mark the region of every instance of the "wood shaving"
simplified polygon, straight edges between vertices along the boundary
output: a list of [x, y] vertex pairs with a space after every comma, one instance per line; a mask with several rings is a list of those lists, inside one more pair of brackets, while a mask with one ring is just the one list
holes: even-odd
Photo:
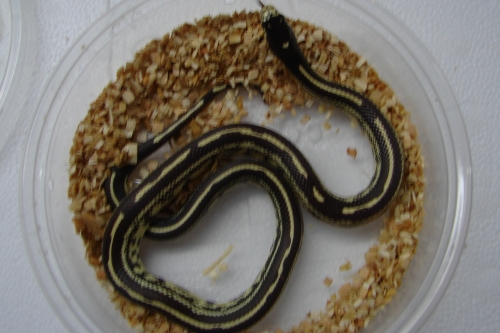
[[300, 122], [302, 122], [300, 123], [304, 125], [306, 124], [310, 121], [311, 117], [312, 116], [305, 114], [307, 115], [305, 115], [302, 117]]
[[233, 245], [230, 245], [218, 259], [208, 267], [207, 268], [203, 270], [203, 275], [206, 275], [215, 270], [216, 267], [221, 264], [224, 259], [230, 254], [234, 247]]
[[356, 159], [357, 153], [357, 149], [349, 147], [347, 149], [347, 155], [349, 155], [352, 159]]
[[[144, 332], [184, 332], [183, 328], [159, 314], [132, 303], [115, 291], [106, 280], [101, 259], [101, 245], [103, 233], [111, 213], [101, 185], [109, 173], [109, 166], [136, 162], [137, 144], [167, 127], [214, 84], [218, 82], [260, 86], [263, 99], [272, 109], [295, 114], [294, 106], [312, 107], [313, 101], [295, 81], [268, 48], [257, 12], [243, 12], [230, 15], [208, 16], [192, 24], [186, 23], [160, 39], [152, 41], [139, 51], [131, 62], [118, 69], [115, 81], [110, 83], [90, 106], [88, 114], [77, 127], [70, 155], [68, 195], [70, 199], [75, 229], [83, 239], [89, 264], [95, 269], [97, 279], [110, 294], [111, 299], [132, 327]], [[416, 250], [424, 215], [424, 164], [415, 126], [410, 123], [409, 113], [398, 100], [395, 94], [363, 57], [359, 56], [335, 35], [306, 22], [288, 20], [297, 35], [303, 53], [314, 69], [327, 78], [362, 92], [378, 106], [396, 129], [404, 148], [405, 176], [401, 189], [385, 219], [378, 241], [365, 253], [365, 265], [354, 274], [351, 280], [325, 300], [325, 309], [294, 324], [290, 332], [357, 332], [368, 325], [374, 315], [388, 304], [404, 281], [403, 277]], [[234, 107], [214, 102], [175, 138], [170, 143], [171, 153], [199, 135], [216, 127], [240, 121], [248, 112], [234, 101]], [[180, 207], [196, 184], [189, 184], [171, 206]], [[269, 121], [280, 114], [269, 114]]]
[[325, 277], [325, 279], [323, 281], [323, 285], [327, 287], [330, 287], [332, 285], [333, 281], [333, 279], [329, 277]]
[[348, 259], [346, 262], [339, 267], [339, 271], [343, 272], [348, 271], [352, 268], [352, 265], [350, 261]]

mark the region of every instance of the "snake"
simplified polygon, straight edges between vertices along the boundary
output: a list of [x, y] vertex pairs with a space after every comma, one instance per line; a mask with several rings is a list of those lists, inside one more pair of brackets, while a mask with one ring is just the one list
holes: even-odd
[[[105, 230], [102, 243], [102, 262], [106, 276], [117, 292], [134, 302], [159, 313], [193, 332], [234, 332], [244, 330], [255, 324], [269, 312], [283, 291], [299, 252], [303, 230], [303, 223], [300, 205], [319, 219], [335, 226], [353, 227], [363, 224], [382, 214], [395, 198], [401, 185], [404, 171], [404, 158], [401, 144], [394, 128], [373, 102], [362, 94], [340, 84], [327, 80], [313, 70], [300, 49], [296, 38], [286, 18], [275, 7], [261, 4], [261, 22], [269, 48], [306, 92], [325, 103], [340, 108], [358, 122], [370, 142], [375, 162], [375, 170], [369, 185], [358, 194], [348, 197], [336, 196], [325, 187], [306, 158], [292, 143], [279, 134], [265, 127], [242, 123], [219, 127], [200, 136], [177, 151], [132, 190], [127, 187], [127, 179], [134, 166], [112, 167], [104, 186], [108, 202], [113, 211]], [[185, 289], [148, 272], [139, 256], [139, 245], [144, 236], [160, 239], [171, 239], [184, 234], [196, 225], [211, 204], [238, 182], [251, 182], [263, 189], [270, 197], [276, 212], [276, 234], [265, 264], [250, 287], [237, 297], [227, 302], [213, 302], [202, 298]], [[142, 160], [171, 138], [222, 91], [229, 87], [225, 83], [213, 87], [168, 129], [138, 146], [138, 161]], [[174, 199], [185, 185], [223, 156], [234, 155], [234, 159], [208, 176], [178, 212], [166, 217], [157, 217], [162, 208]]]

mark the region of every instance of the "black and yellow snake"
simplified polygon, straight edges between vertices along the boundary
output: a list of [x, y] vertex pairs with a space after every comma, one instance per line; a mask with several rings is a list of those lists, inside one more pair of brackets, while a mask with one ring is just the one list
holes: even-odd
[[[178, 151], [144, 180], [138, 187], [127, 193], [125, 184], [132, 167], [113, 168], [105, 185], [108, 200], [114, 211], [105, 231], [102, 250], [102, 261], [108, 278], [117, 291], [129, 299], [161, 313], [191, 330], [199, 332], [229, 332], [243, 330], [254, 324], [270, 310], [286, 284], [300, 247], [302, 232], [302, 217], [297, 201], [318, 218], [334, 225], [355, 226], [370, 220], [384, 212], [397, 193], [403, 177], [403, 156], [400, 144], [394, 129], [376, 106], [364, 96], [341, 85], [326, 80], [313, 71], [299, 48], [295, 37], [284, 16], [271, 6], [264, 6], [261, 11], [261, 20], [269, 47], [303, 88], [316, 98], [340, 108], [356, 119], [371, 143], [376, 166], [373, 177], [368, 187], [357, 195], [345, 198], [334, 195], [322, 184], [312, 167], [296, 147], [280, 135], [266, 128], [247, 124], [230, 125], [218, 128], [201, 136]], [[236, 299], [223, 303], [209, 302], [169, 282], [150, 274], [145, 268], [139, 257], [139, 244], [144, 235], [162, 239], [177, 237], [192, 228], [213, 201], [232, 185], [242, 181], [250, 181], [263, 188], [270, 196], [276, 210], [277, 232], [266, 263], [252, 285]], [[161, 208], [171, 201], [191, 177], [213, 163], [223, 154], [243, 151], [251, 156], [264, 156], [256, 159], [247, 157], [238, 158], [208, 176], [180, 211], [167, 218], [159, 219], [154, 218]], [[213, 88], [174, 124], [158, 136], [139, 146], [138, 159], [142, 159], [172, 137], [220, 92], [227, 87], [223, 85]]]

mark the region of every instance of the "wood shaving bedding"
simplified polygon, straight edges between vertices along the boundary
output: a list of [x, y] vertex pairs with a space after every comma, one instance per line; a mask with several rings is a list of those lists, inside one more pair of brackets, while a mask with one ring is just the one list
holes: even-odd
[[[313, 99], [299, 87], [268, 48], [257, 11], [203, 18], [194, 24], [184, 24], [159, 40], [153, 40], [135, 55], [135, 59], [117, 71], [116, 80], [108, 85], [91, 105], [87, 115], [77, 128], [70, 154], [70, 183], [68, 191], [75, 228], [85, 242], [87, 262], [95, 269], [97, 278], [107, 289], [113, 302], [132, 327], [145, 332], [184, 332], [183, 328], [167, 320], [164, 316], [132, 303], [115, 292], [106, 279], [101, 260], [101, 241], [106, 224], [112, 213], [106, 201], [102, 185], [109, 172], [108, 166], [135, 162], [138, 143], [168, 127], [215, 83], [226, 82], [234, 86], [239, 83], [248, 88], [250, 96], [256, 93], [249, 87], [259, 85], [264, 100], [270, 107], [267, 122], [284, 112], [296, 113], [294, 106], [312, 107]], [[377, 105], [395, 127], [403, 145], [405, 161], [405, 176], [400, 192], [391, 207], [378, 240], [365, 254], [365, 265], [344, 285], [327, 299], [323, 311], [314, 311], [294, 326], [291, 332], [357, 332], [368, 324], [375, 314], [391, 301], [416, 250], [424, 215], [423, 205], [425, 180], [423, 171], [424, 165], [416, 129], [409, 119], [409, 113], [397, 99], [392, 89], [380, 79], [373, 68], [334, 35], [306, 22], [289, 20], [304, 53], [314, 69], [329, 80], [341, 83], [364, 94]], [[236, 91], [229, 90], [223, 100], [214, 102], [197, 116], [178, 136], [170, 141], [165, 157], [200, 135], [216, 127], [238, 122], [248, 113]], [[183, 203], [196, 184], [191, 184], [172, 205], [174, 209]], [[152, 160], [139, 172], [144, 177], [159, 164], [159, 160]], [[325, 121], [324, 130], [331, 128], [327, 122], [332, 111], [328, 111]]]

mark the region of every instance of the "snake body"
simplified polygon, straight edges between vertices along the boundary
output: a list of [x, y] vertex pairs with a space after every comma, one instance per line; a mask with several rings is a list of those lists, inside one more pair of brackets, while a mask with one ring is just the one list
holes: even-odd
[[[128, 193], [125, 182], [132, 167], [113, 168], [105, 185], [108, 200], [114, 211], [106, 228], [103, 240], [102, 260], [108, 279], [119, 292], [133, 301], [160, 312], [191, 330], [199, 332], [231, 332], [245, 329], [253, 325], [267, 313], [280, 295], [287, 281], [299, 250], [302, 233], [302, 218], [297, 200], [310, 212], [322, 220], [334, 225], [349, 226], [359, 225], [381, 214], [393, 200], [401, 184], [403, 172], [403, 153], [395, 131], [377, 107], [364, 96], [350, 89], [322, 78], [313, 71], [300, 50], [292, 30], [283, 16], [274, 7], [264, 6], [261, 12], [262, 25], [270, 48], [304, 89], [324, 102], [341, 108], [359, 122], [371, 143], [376, 165], [374, 175], [368, 187], [357, 195], [346, 198], [335, 196], [322, 184], [312, 167], [296, 147], [280, 135], [268, 129], [248, 124], [231, 125], [218, 128], [201, 136], [178, 151], [152, 173], [136, 188]], [[174, 238], [186, 232], [195, 225], [213, 201], [234, 184], [242, 181], [254, 182], [269, 194], [276, 210], [277, 232], [266, 263], [252, 285], [239, 297], [224, 303], [214, 303], [203, 299], [169, 282], [150, 274], [139, 259], [139, 243], [144, 235], [160, 239]], [[257, 159], [239, 158], [218, 170], [207, 178], [179, 212], [167, 218], [159, 219], [155, 217], [162, 207], [174, 198], [184, 184], [222, 155], [242, 153], [262, 157]], [[142, 159], [177, 132], [219, 92], [228, 87], [223, 85], [212, 88], [195, 106], [164, 132], [139, 147], [138, 160]]]

